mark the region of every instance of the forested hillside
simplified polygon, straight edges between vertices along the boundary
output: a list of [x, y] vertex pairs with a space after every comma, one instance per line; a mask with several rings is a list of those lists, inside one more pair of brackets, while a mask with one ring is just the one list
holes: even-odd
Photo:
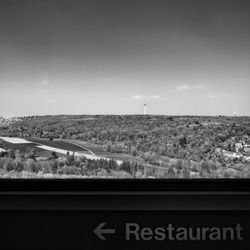
[[7, 136], [27, 138], [39, 138], [65, 140], [70, 140], [90, 146], [92, 150], [104, 155], [115, 156], [121, 159], [126, 156], [126, 160], [127, 164], [139, 164], [146, 167], [148, 173], [150, 166], [151, 176], [156, 175], [154, 167], [163, 168], [167, 169], [167, 175], [164, 170], [164, 179], [168, 175], [174, 177], [180, 176], [185, 178], [196, 177], [200, 178], [207, 177], [243, 177], [250, 176], [249, 172], [250, 166], [248, 152], [238, 152], [236, 147], [238, 143], [243, 141], [246, 146], [250, 144], [250, 117], [228, 117], [220, 116], [216, 117], [170, 116], [133, 115], [121, 116], [108, 115], [103, 116], [99, 115], [91, 116], [83, 115], [79, 116], [73, 115], [60, 115], [58, 116], [43, 116], [23, 117], [12, 123], [1, 127], [0, 132], [1, 136]]

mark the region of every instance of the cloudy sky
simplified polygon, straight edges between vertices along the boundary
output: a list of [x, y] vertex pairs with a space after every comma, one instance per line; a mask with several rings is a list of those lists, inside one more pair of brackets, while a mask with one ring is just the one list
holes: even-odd
[[244, 0], [87, 0], [0, 0], [0, 116], [15, 116], [43, 114], [139, 114], [143, 112], [143, 104], [147, 103], [149, 113], [173, 115], [233, 115], [236, 104], [238, 115], [250, 115], [250, 0]]

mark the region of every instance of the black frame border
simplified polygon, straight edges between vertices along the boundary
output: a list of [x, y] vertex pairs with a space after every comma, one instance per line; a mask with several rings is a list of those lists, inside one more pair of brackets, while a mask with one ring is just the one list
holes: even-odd
[[250, 193], [250, 179], [0, 179], [0, 194], [5, 193], [37, 193], [73, 193], [111, 193], [127, 192], [131, 193], [144, 192], [186, 192], [228, 192], [232, 193], [239, 192], [243, 192]]
[[188, 211], [192, 210], [207, 211], [250, 211], [250, 179], [194, 179], [190, 180], [176, 179], [79, 179], [2, 179], [0, 182], [0, 211], [101, 211], [157, 211]]

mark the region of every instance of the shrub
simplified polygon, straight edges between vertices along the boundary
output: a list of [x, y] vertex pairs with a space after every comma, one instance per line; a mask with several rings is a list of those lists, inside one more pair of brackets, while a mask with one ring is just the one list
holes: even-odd
[[59, 158], [56, 152], [51, 152], [51, 157], [49, 158], [53, 160], [54, 159], [58, 159]]
[[50, 169], [50, 173], [55, 174], [57, 173], [58, 165], [57, 167], [57, 162], [55, 161], [50, 161], [49, 164]]
[[7, 151], [8, 156], [12, 159], [15, 159], [15, 155], [14, 150], [10, 149], [8, 150]]
[[8, 172], [13, 170], [14, 168], [13, 162], [12, 159], [10, 159], [6, 158], [4, 162], [3, 167], [7, 172], [8, 170]]
[[18, 172], [20, 172], [24, 169], [23, 164], [23, 162], [19, 159], [16, 158], [13, 163], [14, 167], [14, 170]]
[[28, 158], [24, 164], [24, 170], [32, 172], [35, 172], [35, 161], [33, 159], [29, 158]]
[[97, 172], [97, 176], [102, 177], [107, 177], [108, 175], [108, 173], [105, 169], [101, 169], [101, 170]]
[[168, 170], [167, 176], [169, 177], [167, 178], [177, 178], [176, 172], [177, 170], [173, 167], [170, 166]]

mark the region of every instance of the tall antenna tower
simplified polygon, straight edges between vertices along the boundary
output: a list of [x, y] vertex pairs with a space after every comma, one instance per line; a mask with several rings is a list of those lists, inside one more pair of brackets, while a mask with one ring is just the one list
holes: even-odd
[[237, 116], [237, 105], [235, 103], [234, 108], [234, 116]]
[[144, 115], [147, 115], [147, 107], [145, 103], [144, 106]]

